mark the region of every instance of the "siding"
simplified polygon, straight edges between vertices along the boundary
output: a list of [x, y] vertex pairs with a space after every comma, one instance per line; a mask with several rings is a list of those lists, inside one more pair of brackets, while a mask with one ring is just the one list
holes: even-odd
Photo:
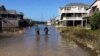
[[5, 21], [2, 21], [2, 27], [19, 27], [19, 21], [17, 20], [9, 20]]

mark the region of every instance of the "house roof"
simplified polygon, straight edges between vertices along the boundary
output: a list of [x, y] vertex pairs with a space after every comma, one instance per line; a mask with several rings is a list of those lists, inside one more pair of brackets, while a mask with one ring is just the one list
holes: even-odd
[[89, 8], [89, 5], [82, 3], [70, 3], [62, 7], [61, 8], [74, 6], [83, 6], [87, 8]]
[[91, 8], [93, 4], [97, 2], [98, 1], [100, 1], [100, 0], [95, 0], [90, 6], [89, 8]]
[[9, 14], [13, 14], [22, 15], [24, 14], [22, 12], [18, 12], [15, 10], [7, 10], [8, 15]]
[[6, 11], [10, 14], [16, 14], [16, 10], [8, 10]]
[[82, 3], [70, 3], [68, 4], [64, 6], [89, 6], [89, 5]]
[[25, 14], [21, 12], [17, 12], [16, 10], [6, 10], [5, 6], [1, 4], [0, 5], [0, 14], [14, 14], [19, 15], [23, 15]]
[[0, 4], [0, 9], [6, 11], [6, 9], [4, 5], [2, 4]]

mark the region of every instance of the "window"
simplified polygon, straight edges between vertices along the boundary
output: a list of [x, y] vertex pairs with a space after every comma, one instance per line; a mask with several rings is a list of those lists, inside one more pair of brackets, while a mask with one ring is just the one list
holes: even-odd
[[96, 8], [96, 11], [99, 11], [99, 8]]
[[68, 7], [67, 10], [71, 10], [71, 7]]
[[93, 6], [92, 9], [94, 12], [97, 8], [97, 6]]
[[78, 7], [78, 10], [82, 10], [82, 7]]

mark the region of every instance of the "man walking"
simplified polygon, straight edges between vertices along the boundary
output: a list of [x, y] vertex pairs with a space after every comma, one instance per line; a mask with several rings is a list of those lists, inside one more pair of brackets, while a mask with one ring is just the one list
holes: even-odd
[[48, 35], [48, 28], [47, 25], [44, 29], [45, 35]]

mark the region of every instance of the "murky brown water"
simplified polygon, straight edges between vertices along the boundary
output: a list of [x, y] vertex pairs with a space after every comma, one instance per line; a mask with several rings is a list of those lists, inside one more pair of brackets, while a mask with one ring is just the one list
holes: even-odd
[[27, 28], [25, 29], [25, 33], [18, 35], [14, 36], [16, 35], [9, 36], [3, 37], [5, 36], [0, 36], [0, 56], [90, 56], [89, 53], [77, 46], [74, 42], [70, 40], [66, 40], [60, 37], [59, 33], [56, 31], [54, 27], [49, 27], [49, 35], [47, 36], [44, 35], [43, 28], [45, 27], [41, 26], [41, 34], [40, 36], [36, 36], [34, 32], [34, 28], [33, 27], [31, 28]]

